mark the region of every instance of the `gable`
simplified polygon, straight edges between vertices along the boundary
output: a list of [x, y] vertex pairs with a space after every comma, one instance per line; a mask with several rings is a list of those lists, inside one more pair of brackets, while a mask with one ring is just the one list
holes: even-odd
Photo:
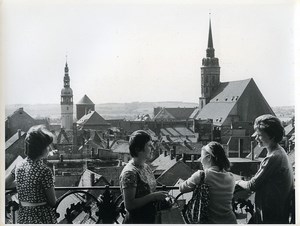
[[171, 114], [164, 108], [162, 108], [160, 112], [154, 117], [154, 120], [173, 120], [176, 118]]
[[264, 114], [270, 114], [275, 115], [272, 109], [267, 102], [264, 97], [255, 83], [253, 79], [251, 79], [242, 96], [239, 98], [237, 108], [237, 112], [241, 121], [248, 121], [253, 122], [255, 119], [257, 117]]
[[77, 124], [82, 125], [101, 125], [106, 124], [104, 125], [108, 124], [105, 119], [101, 116], [95, 111], [91, 111], [91, 112], [85, 115], [80, 119], [77, 122]]

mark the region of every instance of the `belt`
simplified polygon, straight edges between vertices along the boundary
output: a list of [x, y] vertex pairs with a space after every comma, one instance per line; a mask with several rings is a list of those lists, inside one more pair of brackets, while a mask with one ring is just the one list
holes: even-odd
[[48, 202], [34, 203], [20, 201], [21, 206], [32, 207], [46, 205], [47, 203]]

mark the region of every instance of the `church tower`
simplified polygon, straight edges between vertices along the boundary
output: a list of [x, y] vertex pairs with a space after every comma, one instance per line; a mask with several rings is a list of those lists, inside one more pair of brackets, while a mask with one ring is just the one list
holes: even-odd
[[64, 81], [64, 87], [61, 91], [61, 123], [62, 121], [61, 127], [65, 129], [66, 130], [72, 130], [73, 124], [73, 92], [71, 88], [70, 87], [70, 83], [69, 70], [67, 62], [66, 61], [65, 68], [65, 73], [63, 81]]
[[202, 59], [201, 76], [201, 96], [199, 99], [199, 108], [200, 110], [209, 102], [212, 97], [212, 95], [218, 87], [220, 83], [220, 71], [219, 62], [218, 58], [215, 58], [215, 53], [214, 53], [212, 33], [211, 24], [211, 19], [209, 23], [208, 46], [206, 52], [206, 57]]

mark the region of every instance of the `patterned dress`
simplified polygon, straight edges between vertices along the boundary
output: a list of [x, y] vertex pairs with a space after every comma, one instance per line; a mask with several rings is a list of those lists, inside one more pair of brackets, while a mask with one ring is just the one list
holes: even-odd
[[[120, 180], [121, 192], [125, 188], [132, 187], [136, 187], [136, 193], [135, 198], [139, 198], [147, 195], [155, 191], [156, 187], [156, 181], [153, 173], [151, 169], [147, 164], [139, 165], [134, 164], [132, 159], [124, 168], [120, 176]], [[153, 224], [155, 220], [155, 213], [156, 211], [154, 202], [151, 202], [142, 207], [127, 212], [126, 216], [123, 223], [130, 224]]]
[[[48, 202], [44, 191], [49, 188], [54, 187], [53, 176], [51, 171], [41, 160], [37, 161], [33, 161], [27, 157], [26, 159], [16, 166], [16, 168], [11, 172], [16, 182], [19, 201], [33, 203], [37, 203]], [[52, 224], [57, 223], [57, 221], [54, 210], [49, 205], [45, 204], [40, 206], [20, 206], [18, 216], [18, 224]]]

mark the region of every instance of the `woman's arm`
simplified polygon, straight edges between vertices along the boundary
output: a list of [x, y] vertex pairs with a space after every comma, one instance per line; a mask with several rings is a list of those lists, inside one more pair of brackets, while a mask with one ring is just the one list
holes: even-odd
[[199, 170], [196, 172], [189, 178], [185, 181], [179, 185], [179, 189], [181, 193], [187, 193], [193, 191], [196, 186], [196, 185], [200, 183], [200, 177], [201, 173], [205, 173], [204, 172]]
[[168, 193], [164, 191], [160, 191], [148, 194], [148, 195], [139, 198], [135, 198], [136, 191], [136, 187], [128, 187], [123, 189], [124, 200], [125, 208], [129, 211], [143, 206], [153, 201], [156, 201], [165, 199], [168, 195]]
[[11, 174], [13, 173], [9, 173], [6, 177], [5, 180], [5, 187], [6, 189], [11, 188], [15, 188], [16, 186], [15, 179], [13, 175]]
[[56, 203], [56, 198], [55, 191], [54, 187], [49, 187], [51, 188], [45, 189], [45, 192], [48, 204], [52, 207], [54, 207]]
[[255, 191], [260, 187], [263, 186], [264, 182], [269, 178], [271, 174], [273, 174], [277, 167], [278, 167], [279, 159], [277, 156], [273, 156], [265, 158], [261, 163], [258, 171], [255, 175], [255, 176], [250, 179], [252, 180], [246, 181], [240, 180], [236, 182], [236, 184], [245, 189]]

